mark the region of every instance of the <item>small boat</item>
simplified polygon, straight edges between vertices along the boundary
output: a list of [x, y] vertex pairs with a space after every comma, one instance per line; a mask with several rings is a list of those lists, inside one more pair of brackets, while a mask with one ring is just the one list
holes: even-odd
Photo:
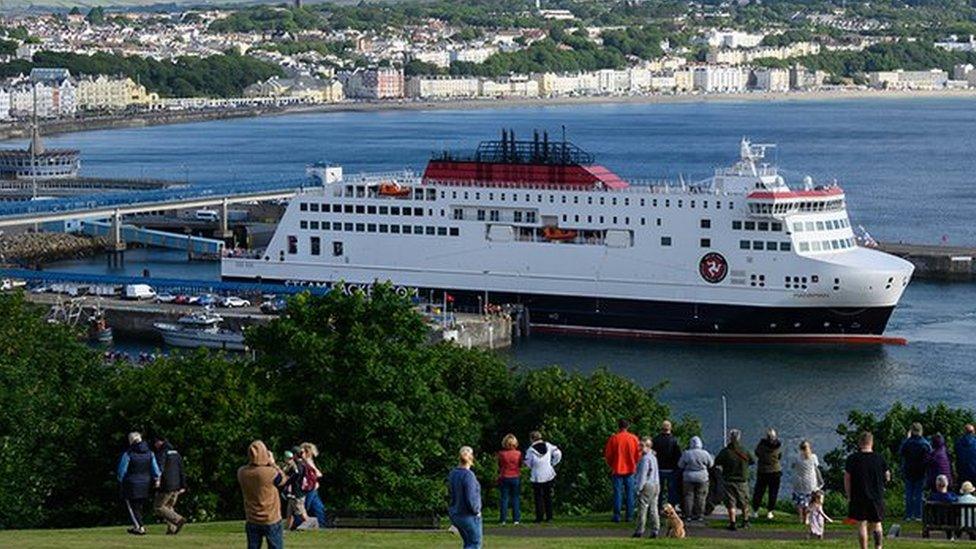
[[222, 316], [208, 310], [203, 312], [195, 312], [189, 315], [180, 317], [176, 323], [169, 323], [161, 322], [152, 324], [160, 334], [165, 344], [176, 347], [195, 348], [201, 347], [234, 351], [242, 351], [246, 350], [243, 333], [221, 328]]
[[575, 239], [578, 235], [577, 231], [564, 229], [553, 226], [546, 226], [543, 230], [543, 236], [546, 240], [553, 241], [570, 241]]
[[104, 311], [97, 306], [88, 319], [88, 335], [89, 341], [96, 343], [107, 344], [113, 342], [113, 332], [112, 328], [108, 326], [105, 318]]
[[395, 182], [384, 182], [379, 185], [378, 193], [380, 196], [403, 197], [409, 196], [411, 192], [411, 188], [402, 186]]

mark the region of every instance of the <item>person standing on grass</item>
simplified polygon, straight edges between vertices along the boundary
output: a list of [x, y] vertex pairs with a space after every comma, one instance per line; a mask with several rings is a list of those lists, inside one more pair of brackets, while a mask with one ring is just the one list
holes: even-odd
[[535, 523], [550, 522], [553, 518], [553, 490], [556, 474], [555, 467], [561, 460], [562, 454], [560, 449], [551, 443], [544, 441], [539, 431], [532, 431], [529, 436], [531, 443], [530, 447], [526, 450], [524, 460], [526, 467], [530, 469], [530, 480], [533, 490], [535, 509]]
[[449, 516], [452, 524], [458, 531], [462, 539], [464, 549], [480, 549], [482, 545], [482, 505], [480, 484], [471, 469], [474, 462], [474, 453], [472, 448], [464, 445], [459, 452], [459, 465], [449, 473], [447, 481], [449, 493]]
[[792, 499], [801, 523], [808, 524], [807, 515], [811, 499], [813, 493], [822, 489], [823, 482], [819, 469], [819, 460], [817, 455], [813, 453], [812, 446], [808, 439], [800, 442], [799, 451], [799, 456], [792, 466], [793, 476], [793, 482]]
[[157, 438], [154, 444], [156, 461], [162, 471], [157, 492], [154, 499], [154, 512], [167, 523], [167, 535], [178, 535], [187, 520], [174, 510], [179, 496], [187, 490], [187, 484], [181, 455], [167, 440]]
[[976, 484], [976, 427], [972, 424], [967, 424], [964, 428], [964, 434], [956, 440], [954, 447], [955, 452], [957, 477], [960, 484], [968, 481], [972, 484]]
[[644, 536], [648, 514], [650, 514], [651, 526], [648, 536], [653, 539], [658, 536], [660, 528], [660, 519], [657, 505], [660, 488], [660, 483], [657, 460], [653, 450], [653, 442], [651, 438], [647, 437], [641, 441], [641, 448], [642, 452], [635, 477], [638, 496], [637, 527], [633, 537], [638, 538]]
[[741, 509], [743, 520], [742, 528], [748, 528], [750, 515], [748, 482], [749, 474], [749, 467], [756, 462], [755, 456], [741, 445], [741, 431], [733, 429], [728, 432], [728, 443], [720, 452], [715, 460], [715, 466], [721, 468], [725, 498], [724, 502], [728, 513], [729, 523], [727, 528], [733, 531], [737, 530], [736, 519], [737, 509]]
[[709, 488], [709, 471], [714, 465], [714, 457], [703, 448], [703, 444], [700, 437], [694, 435], [690, 441], [689, 448], [683, 452], [677, 466], [682, 471], [683, 479], [683, 500], [682, 509], [686, 518], [693, 521], [703, 520], [705, 504], [708, 498]]
[[936, 489], [936, 479], [940, 476], [945, 476], [948, 480], [948, 486], [953, 486], [953, 479], [951, 462], [943, 436], [941, 434], [937, 434], [932, 437], [931, 442], [932, 450], [926, 457], [926, 486], [929, 492], [934, 492]]
[[882, 520], [884, 520], [885, 508], [884, 501], [885, 485], [890, 479], [890, 471], [883, 457], [873, 451], [873, 434], [864, 431], [859, 437], [859, 450], [848, 456], [845, 466], [844, 487], [849, 503], [848, 517], [858, 523], [858, 535], [860, 549], [868, 549], [868, 538], [870, 530], [873, 540], [875, 549], [881, 549], [883, 544]]
[[306, 467], [306, 477], [309, 490], [305, 497], [305, 504], [306, 512], [315, 517], [318, 527], [326, 527], [326, 517], [325, 508], [320, 495], [318, 491], [320, 486], [320, 480], [323, 474], [316, 464], [315, 459], [319, 454], [316, 444], [308, 442], [303, 442], [299, 447], [303, 461]]
[[636, 436], [629, 432], [630, 422], [622, 418], [618, 422], [618, 431], [607, 440], [604, 451], [604, 458], [611, 471], [613, 495], [612, 505], [613, 509], [613, 522], [620, 522], [621, 516], [621, 507], [625, 505], [625, 520], [630, 522], [634, 505], [634, 474], [637, 468], [637, 463], [641, 456], [640, 442]]
[[262, 541], [267, 541], [267, 549], [280, 549], [284, 548], [282, 520], [280, 504], [279, 488], [283, 488], [287, 481], [286, 476], [274, 461], [273, 455], [262, 441], [256, 440], [251, 443], [248, 449], [248, 464], [238, 469], [237, 478], [242, 491], [246, 521], [245, 528], [248, 549], [261, 549]]
[[133, 527], [127, 530], [131, 535], [145, 535], [146, 531], [143, 516], [143, 510], [150, 495], [150, 489], [152, 485], [159, 486], [160, 470], [155, 457], [138, 432], [130, 432], [127, 438], [130, 447], [122, 454], [117, 467], [117, 478], [120, 484], [122, 496]]
[[500, 508], [500, 524], [506, 524], [509, 505], [512, 511], [512, 519], [515, 525], [519, 525], [521, 520], [520, 501], [520, 469], [522, 462], [522, 453], [518, 448], [517, 438], [512, 434], [507, 434], [502, 440], [502, 448], [497, 454], [499, 472]]
[[[667, 489], [667, 501], [674, 506], [678, 506], [680, 502], [679, 487], [679, 477], [678, 462], [682, 453], [680, 445], [672, 432], [672, 423], [668, 420], [664, 420], [661, 425], [661, 432], [653, 438], [653, 443], [660, 470], [660, 483], [661, 489], [659, 497], [659, 507], [661, 506]], [[686, 515], [687, 510], [683, 510]]]
[[922, 516], [923, 490], [926, 477], [926, 458], [932, 450], [930, 443], [922, 436], [923, 432], [921, 423], [915, 422], [911, 426], [906, 438], [902, 443], [899, 449], [899, 455], [901, 459], [901, 470], [905, 487], [905, 521], [921, 520]]
[[768, 491], [767, 510], [767, 519], [773, 519], [779, 491], [782, 474], [781, 460], [782, 452], [782, 443], [778, 438], [775, 429], [769, 428], [764, 438], [759, 441], [755, 451], [757, 459], [757, 476], [752, 503], [752, 518], [756, 518], [764, 496]]

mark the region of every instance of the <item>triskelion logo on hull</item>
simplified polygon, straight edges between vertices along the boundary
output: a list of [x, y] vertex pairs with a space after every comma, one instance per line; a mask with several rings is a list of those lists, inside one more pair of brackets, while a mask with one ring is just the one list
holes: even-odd
[[712, 252], [703, 256], [699, 265], [699, 273], [705, 281], [713, 284], [721, 282], [726, 276], [728, 272], [728, 265], [726, 260], [720, 253]]

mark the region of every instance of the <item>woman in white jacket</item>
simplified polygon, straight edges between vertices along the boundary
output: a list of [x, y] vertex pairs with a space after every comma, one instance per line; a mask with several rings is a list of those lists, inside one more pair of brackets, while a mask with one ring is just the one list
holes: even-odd
[[524, 463], [530, 470], [530, 479], [533, 489], [535, 508], [535, 522], [551, 521], [553, 517], [553, 509], [552, 498], [553, 486], [556, 475], [554, 467], [560, 462], [562, 455], [558, 447], [550, 443], [543, 441], [541, 433], [534, 430], [529, 436], [531, 443], [525, 454]]

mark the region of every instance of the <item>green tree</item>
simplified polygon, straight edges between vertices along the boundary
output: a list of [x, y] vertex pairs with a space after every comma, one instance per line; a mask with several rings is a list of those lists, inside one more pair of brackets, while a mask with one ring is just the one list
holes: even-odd
[[91, 8], [85, 18], [87, 22], [93, 25], [99, 25], [105, 23], [105, 17], [104, 8], [100, 6], [96, 6]]

